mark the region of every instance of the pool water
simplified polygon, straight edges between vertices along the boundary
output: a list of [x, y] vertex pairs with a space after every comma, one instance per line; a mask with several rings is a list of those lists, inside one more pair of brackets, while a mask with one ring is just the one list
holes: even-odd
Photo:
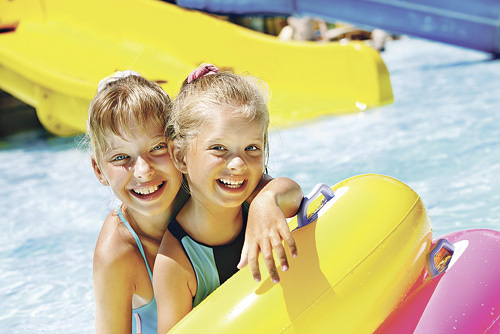
[[[307, 194], [317, 183], [334, 184], [353, 175], [368, 173], [377, 173], [392, 176], [406, 183], [420, 195], [429, 212], [435, 236], [461, 229], [482, 228], [500, 229], [500, 100], [500, 60], [494, 60], [487, 54], [416, 39], [404, 39], [388, 43], [382, 56], [390, 72], [395, 99], [393, 104], [345, 116], [324, 118], [287, 130], [272, 129], [269, 171], [272, 176], [288, 176], [297, 181]], [[78, 147], [78, 138], [53, 138], [40, 131], [0, 138], [0, 265], [2, 272], [0, 279], [0, 325], [6, 333], [93, 333], [92, 254], [101, 224], [109, 211], [117, 205], [109, 189], [98, 183], [91, 169], [88, 152]]]

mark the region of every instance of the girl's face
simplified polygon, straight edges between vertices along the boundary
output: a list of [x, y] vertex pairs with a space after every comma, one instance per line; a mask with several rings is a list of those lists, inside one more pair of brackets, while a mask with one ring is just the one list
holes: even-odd
[[264, 167], [264, 123], [259, 120], [250, 120], [235, 113], [224, 113], [219, 111], [204, 122], [197, 137], [189, 143], [184, 158], [184, 169], [180, 168], [186, 175], [193, 198], [203, 202], [206, 206], [215, 205], [222, 207], [239, 207], [250, 195], [259, 183]]
[[170, 209], [174, 199], [180, 187], [182, 178], [180, 174], [173, 164], [169, 154], [163, 128], [149, 124], [146, 134], [139, 135], [140, 131], [136, 131], [138, 137], [111, 135], [108, 139], [109, 144], [106, 151], [102, 153], [99, 166], [93, 157], [93, 165], [97, 178], [105, 185], [109, 185], [116, 197], [126, 205], [129, 211], [149, 217], [170, 213]]

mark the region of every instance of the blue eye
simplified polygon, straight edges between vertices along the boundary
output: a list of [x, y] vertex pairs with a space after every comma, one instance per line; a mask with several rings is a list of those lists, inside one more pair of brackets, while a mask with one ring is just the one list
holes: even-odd
[[152, 150], [159, 150], [167, 147], [166, 146], [165, 144], [159, 144], [155, 146]]
[[156, 155], [162, 155], [166, 153], [167, 151], [167, 144], [163, 142], [161, 142], [153, 147], [150, 151], [151, 154]]
[[114, 159], [113, 157], [113, 161], [121, 161], [127, 158], [127, 156], [125, 155], [120, 155], [116, 156]]
[[250, 145], [244, 149], [247, 151], [253, 151], [260, 150], [260, 148], [256, 145]]

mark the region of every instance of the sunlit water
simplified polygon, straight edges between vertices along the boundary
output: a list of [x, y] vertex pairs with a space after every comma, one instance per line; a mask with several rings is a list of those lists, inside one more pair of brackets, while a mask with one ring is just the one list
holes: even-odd
[[[430, 214], [435, 236], [466, 228], [500, 228], [500, 60], [494, 61], [486, 54], [419, 40], [406, 39], [389, 43], [382, 56], [390, 72], [395, 99], [393, 104], [357, 114], [323, 119], [289, 130], [272, 130], [270, 172], [274, 176], [287, 176], [297, 180], [307, 194], [316, 183], [334, 184], [350, 176], [366, 173], [378, 173], [395, 177], [412, 187], [422, 198]], [[0, 268], [0, 324], [3, 332], [15, 333], [93, 333], [92, 253], [101, 224], [110, 209], [116, 205], [109, 189], [98, 183], [91, 170], [87, 151], [77, 148], [76, 139], [48, 138], [40, 131], [0, 139]]]

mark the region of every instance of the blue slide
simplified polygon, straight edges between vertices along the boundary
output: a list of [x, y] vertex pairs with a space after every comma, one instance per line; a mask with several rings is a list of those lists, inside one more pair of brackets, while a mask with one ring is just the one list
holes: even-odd
[[177, 4], [181, 6], [217, 14], [249, 15], [253, 14], [274, 15], [308, 15], [314, 17], [320, 17], [327, 21], [346, 21], [361, 27], [379, 28], [393, 33], [409, 35], [490, 53], [500, 55], [500, 0], [347, 0], [235, 0], [177, 0]]

